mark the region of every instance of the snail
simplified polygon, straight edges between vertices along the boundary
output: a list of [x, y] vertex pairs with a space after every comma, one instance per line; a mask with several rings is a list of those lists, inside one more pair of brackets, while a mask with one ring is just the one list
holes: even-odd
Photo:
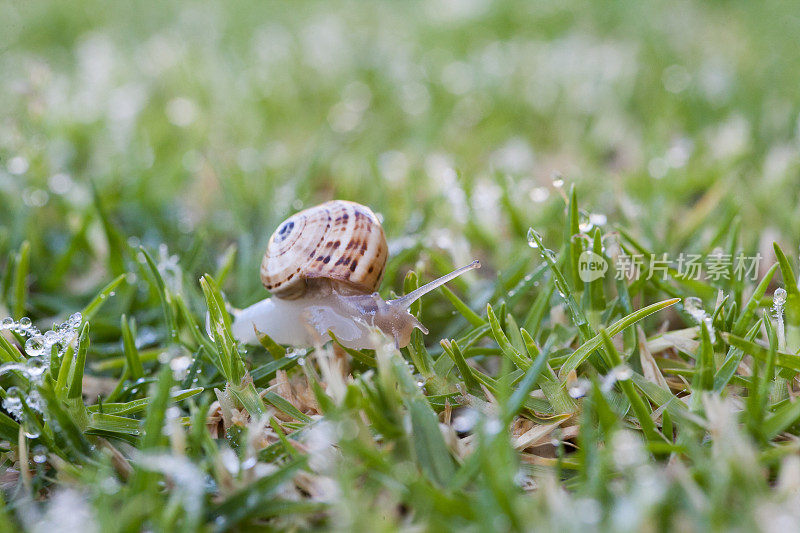
[[234, 313], [232, 331], [235, 338], [246, 345], [257, 342], [256, 330], [268, 335], [278, 343], [311, 347], [331, 340], [329, 330], [343, 346], [351, 348], [377, 348], [382, 339], [374, 333], [376, 328], [392, 338], [397, 348], [407, 346], [415, 327], [427, 335], [428, 330], [407, 308], [420, 297], [468, 271], [481, 266], [477, 260], [396, 299], [384, 301], [376, 291], [382, 279], [388, 252], [385, 234], [375, 214], [367, 207], [350, 201], [334, 200], [301, 211], [284, 221], [271, 236], [260, 269], [262, 283], [273, 296]]

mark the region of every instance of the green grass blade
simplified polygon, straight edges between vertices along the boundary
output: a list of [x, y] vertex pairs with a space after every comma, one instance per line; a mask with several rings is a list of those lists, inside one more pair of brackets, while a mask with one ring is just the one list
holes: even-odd
[[171, 338], [173, 342], [179, 342], [177, 322], [171, 303], [171, 298], [165, 283], [153, 259], [144, 247], [140, 247], [139, 250], [143, 255], [152, 277], [155, 283], [155, 287], [161, 302], [166, 324]]
[[123, 345], [123, 350], [126, 361], [129, 374], [132, 379], [136, 380], [144, 376], [144, 371], [138, 350], [135, 344], [135, 335], [133, 332], [136, 326], [133, 317], [129, 321], [125, 315], [121, 316], [121, 330]]
[[[632, 325], [648, 316], [675, 304], [681, 299], [674, 298], [655, 303], [636, 311], [620, 319], [610, 326], [607, 331], [608, 335], [612, 337]], [[569, 373], [577, 368], [594, 351], [602, 344], [602, 335], [597, 335], [583, 343], [578, 349], [569, 356], [559, 371], [559, 379], [564, 380]]]
[[67, 399], [77, 399], [81, 397], [82, 391], [82, 385], [84, 373], [87, 352], [90, 343], [88, 335], [89, 323], [84, 323], [79, 335], [77, 355], [72, 365], [70, 385], [67, 391]]
[[472, 326], [477, 327], [486, 324], [486, 321], [477, 314], [452, 291], [444, 285], [439, 288], [445, 296], [451, 303], [459, 314], [463, 316]]
[[501, 327], [497, 318], [494, 313], [490, 304], [487, 304], [487, 315], [492, 331], [494, 337], [504, 354], [521, 369], [526, 370], [530, 367], [531, 361], [514, 347], [506, 336]]
[[103, 305], [113, 294], [116, 289], [126, 278], [125, 274], [121, 274], [104, 287], [92, 300], [89, 304], [84, 307], [81, 313], [83, 318], [84, 323], [91, 321]]
[[18, 319], [24, 316], [27, 302], [28, 290], [28, 279], [30, 267], [30, 242], [24, 241], [21, 246], [16, 261], [14, 279], [14, 290], [13, 288], [14, 299], [13, 314]]
[[[768, 361], [769, 357], [769, 348], [763, 346], [754, 341], [749, 341], [745, 339], [729, 333], [721, 333], [727, 344], [740, 349], [745, 353], [751, 355], [761, 361]], [[776, 366], [795, 372], [800, 372], [800, 356], [793, 354], [778, 351], [776, 354]]]

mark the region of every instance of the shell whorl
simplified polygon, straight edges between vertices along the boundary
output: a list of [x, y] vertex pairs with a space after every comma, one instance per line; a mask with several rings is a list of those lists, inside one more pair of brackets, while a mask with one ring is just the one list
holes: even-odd
[[379, 287], [388, 253], [388, 248], [384, 232], [376, 216], [368, 207], [350, 201], [334, 200], [299, 212], [284, 221], [271, 236], [260, 269], [262, 283], [274, 296], [285, 299], [293, 299], [302, 296], [315, 281], [327, 280], [342, 293], [371, 293]]

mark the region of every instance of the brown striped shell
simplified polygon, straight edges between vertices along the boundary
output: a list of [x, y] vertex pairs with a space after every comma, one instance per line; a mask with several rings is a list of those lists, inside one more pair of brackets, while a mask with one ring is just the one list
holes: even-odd
[[369, 293], [376, 291], [380, 284], [388, 254], [388, 249], [384, 232], [375, 214], [368, 207], [349, 201], [333, 200], [299, 212], [283, 222], [271, 236], [260, 269], [262, 284], [277, 297], [287, 299], [299, 298], [311, 288], [326, 285], [334, 287], [340, 294]]

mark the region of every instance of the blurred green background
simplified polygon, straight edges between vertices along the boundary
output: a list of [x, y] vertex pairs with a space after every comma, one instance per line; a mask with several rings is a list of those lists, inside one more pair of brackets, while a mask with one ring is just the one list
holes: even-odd
[[[755, 361], [727, 353], [721, 392], [700, 406], [730, 334], [784, 322], [768, 279], [746, 308], [750, 281], [684, 284], [680, 288], [655, 280], [616, 284], [616, 298], [582, 292], [592, 328], [569, 317], [539, 254], [527, 246], [526, 233], [533, 226], [556, 251], [579, 232], [564, 229], [565, 197], [574, 185], [583, 210], [580, 232], [598, 236], [625, 230], [648, 251], [707, 254], [718, 247], [763, 255], [762, 272], [774, 262], [773, 240], [790, 256], [780, 270], [788, 295], [788, 351], [797, 353], [797, 297], [789, 272], [800, 245], [800, 16], [797, 1], [646, 2], [438, 0], [427, 2], [157, 2], [0, 0], [0, 318], [28, 316], [43, 329], [83, 308], [91, 327], [91, 347], [85, 325], [69, 388], [76, 422], [52, 423], [52, 404], [41, 413], [48, 426], [110, 438], [130, 457], [165, 446], [164, 416], [189, 424], [190, 451], [174, 453], [163, 481], [136, 465], [133, 482], [118, 483], [100, 447], [61, 444], [43, 448], [10, 418], [0, 416], [0, 517], [14, 515], [22, 526], [66, 530], [68, 520], [122, 530], [223, 529], [285, 513], [274, 526], [376, 531], [401, 528], [505, 530], [515, 528], [654, 530], [790, 530], [798, 521], [797, 394], [776, 371], [777, 335], [764, 370]], [[365, 427], [337, 440], [343, 459], [320, 495], [297, 492], [298, 505], [330, 498], [323, 518], [313, 506], [282, 512], [282, 495], [269, 492], [243, 466], [254, 463], [236, 431], [214, 440], [202, 425], [214, 390], [241, 384], [219, 372], [222, 352], [198, 333], [207, 309], [197, 278], [211, 272], [232, 304], [241, 307], [267, 296], [256, 273], [268, 239], [281, 220], [295, 211], [335, 197], [365, 203], [383, 218], [391, 252], [382, 292], [401, 292], [403, 276], [413, 268], [423, 282], [478, 257], [485, 267], [450, 284], [467, 305], [455, 308], [440, 292], [426, 297], [422, 319], [432, 332], [424, 338], [439, 367], [426, 384], [401, 363], [394, 371], [410, 385], [402, 391], [388, 372], [354, 360], [347, 402], [326, 413], [324, 424], [287, 424], [295, 443], [339, 420]], [[665, 296], [716, 298], [717, 347], [708, 339], [652, 363], [650, 372], [669, 374], [672, 388], [653, 402], [666, 440], [648, 452], [628, 430], [652, 414], [625, 416], [624, 398], [610, 388], [627, 378], [582, 364], [578, 383], [564, 368], [593, 330]], [[574, 416], [574, 425], [542, 438], [543, 456], [517, 453], [498, 431], [450, 433], [460, 467], [451, 487], [424, 472], [432, 464], [456, 468], [427, 399], [441, 412], [458, 396], [494, 417], [495, 399], [458, 377], [439, 340], [464, 336], [466, 306], [482, 315], [490, 301], [504, 325], [487, 324], [478, 316], [469, 363], [497, 377], [504, 395], [511, 368], [498, 340], [512, 330], [522, 350], [519, 324], [526, 326], [559, 373], [535, 392], [544, 416]], [[251, 349], [244, 359], [262, 391], [290, 358], [295, 379], [311, 372], [302, 355]], [[96, 418], [106, 425], [88, 427], [81, 392], [92, 402], [111, 386], [114, 400], [137, 403], [141, 418]], [[179, 408], [166, 406], [174, 361], [195, 361], [182, 387], [202, 386], [205, 392]], [[53, 498], [52, 527], [26, 506], [25, 493], [43, 499], [68, 484], [89, 493], [97, 524], [82, 497]], [[696, 324], [682, 303], [641, 323], [643, 336]], [[260, 451], [258, 467], [293, 477], [295, 447], [276, 443]], [[311, 463], [335, 448], [325, 435], [306, 451]], [[594, 379], [592, 396], [573, 403], [572, 386]], [[625, 357], [640, 350], [632, 327], [625, 332]], [[778, 365], [796, 375], [795, 353], [780, 353]], [[27, 477], [22, 456], [29, 440], [35, 457]], [[638, 376], [646, 346], [630, 360]], [[687, 402], [691, 417], [668, 413]], [[130, 372], [139, 350], [146, 365]], [[694, 340], [697, 328], [672, 337]], [[518, 432], [535, 426], [519, 416]], [[149, 269], [140, 245], [156, 259]], [[180, 332], [170, 319], [180, 307]], [[9, 372], [2, 384], [22, 382]]]
[[[238, 304], [262, 297], [255, 271], [270, 233], [289, 213], [333, 197], [367, 203], [383, 217], [394, 255], [419, 243], [450, 256], [456, 264], [479, 256], [490, 269], [502, 271], [521, 250], [528, 225], [561, 233], [562, 191], [574, 183], [589, 214], [630, 229], [655, 250], [667, 252], [707, 246], [715, 230], [738, 214], [744, 222], [743, 239], [750, 251], [778, 239], [787, 250], [797, 250], [800, 213], [798, 168], [800, 60], [800, 17], [794, 2], [493, 2], [486, 0], [438, 0], [430, 2], [265, 2], [1, 2], [0, 11], [0, 251], [4, 258], [26, 238], [32, 244], [33, 293], [77, 294], [109, 278], [104, 269], [107, 247], [97, 203], [129, 242], [155, 248], [164, 242], [193, 275], [212, 270], [229, 244], [237, 243], [240, 261], [227, 289]], [[553, 186], [554, 175], [566, 181], [562, 189]], [[77, 251], [64, 258], [72, 242]]]

